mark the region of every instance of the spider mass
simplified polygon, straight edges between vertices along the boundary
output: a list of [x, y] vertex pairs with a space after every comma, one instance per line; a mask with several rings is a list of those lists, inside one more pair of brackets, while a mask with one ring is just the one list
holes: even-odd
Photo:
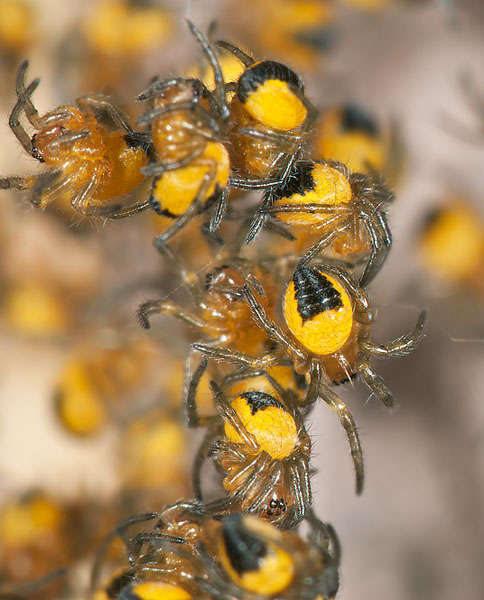
[[[184, 300], [161, 298], [148, 299], [138, 309], [139, 324], [147, 330], [154, 324], [153, 315], [172, 315], [185, 324], [188, 344], [183, 390], [179, 390], [188, 427], [206, 429], [192, 469], [194, 500], [179, 502], [158, 512], [132, 516], [115, 527], [98, 552], [92, 579], [96, 597], [149, 600], [154, 598], [333, 599], [338, 591], [339, 544], [333, 529], [316, 518], [312, 508], [311, 473], [311, 439], [305, 423], [316, 401], [323, 400], [340, 421], [346, 435], [355, 470], [356, 492], [361, 495], [364, 483], [363, 450], [355, 420], [335, 389], [359, 377], [385, 407], [393, 406], [393, 396], [372, 365], [373, 359], [404, 356], [415, 349], [423, 335], [425, 312], [420, 315], [413, 330], [383, 345], [370, 339], [375, 315], [367, 288], [383, 266], [393, 241], [385, 212], [394, 197], [374, 168], [375, 161], [363, 160], [366, 172], [354, 172], [341, 162], [320, 159], [325, 127], [318, 128], [318, 112], [307, 95], [301, 77], [286, 65], [273, 60], [258, 60], [228, 41], [212, 42], [189, 21], [188, 26], [212, 75], [213, 87], [196, 77], [155, 77], [136, 100], [147, 104], [135, 130], [128, 116], [105, 95], [86, 96], [39, 116], [32, 99], [40, 80], [26, 84], [27, 61], [18, 68], [15, 101], [8, 124], [26, 153], [45, 164], [46, 170], [28, 177], [10, 176], [0, 178], [0, 188], [30, 190], [32, 204], [42, 207], [65, 201], [81, 216], [120, 219], [148, 210], [167, 218], [170, 225], [154, 239], [154, 246], [180, 279]], [[56, 402], [65, 428], [79, 435], [90, 435], [106, 422], [108, 404], [99, 399], [102, 421], [87, 419], [84, 403], [93, 387], [101, 397], [102, 379], [71, 368]], [[377, 134], [362, 114], [348, 107], [340, 118], [343, 132], [361, 130], [372, 140]], [[209, 268], [198, 268], [189, 237], [199, 228], [209, 257]], [[219, 494], [208, 500], [201, 471], [212, 468], [218, 475]], [[128, 561], [111, 561], [107, 547], [118, 536], [124, 544]], [[222, 52], [240, 63], [235, 81], [225, 82]], [[211, 401], [202, 403], [200, 393], [204, 381]], [[295, 529], [304, 522], [309, 532], [305, 540]], [[100, 571], [111, 572], [104, 584], [99, 582]], [[127, 390], [121, 379], [115, 397]], [[22, 122], [26, 120], [36, 133], [30, 135]], [[345, 149], [355, 142], [344, 138]]]

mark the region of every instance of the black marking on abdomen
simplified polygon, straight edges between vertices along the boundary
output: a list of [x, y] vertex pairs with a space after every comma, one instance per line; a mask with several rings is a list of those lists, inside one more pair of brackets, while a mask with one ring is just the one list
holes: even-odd
[[266, 81], [271, 80], [279, 80], [287, 83], [290, 88], [304, 92], [304, 87], [297, 74], [284, 64], [274, 61], [267, 60], [255, 64], [247, 69], [239, 79], [237, 90], [237, 96], [242, 103], [245, 103], [252, 92], [253, 92]]
[[152, 189], [149, 201], [149, 205], [152, 210], [158, 215], [173, 219], [179, 219], [180, 215], [175, 214], [165, 208], [163, 208], [159, 200], [155, 199], [154, 191], [156, 188], [157, 183], [160, 177], [156, 177], [153, 182]]
[[244, 573], [258, 570], [261, 559], [268, 553], [267, 545], [262, 540], [248, 530], [244, 525], [243, 520], [243, 516], [239, 514], [235, 514], [225, 518], [223, 522], [223, 539], [228, 558], [232, 567], [239, 575], [243, 575]]
[[304, 322], [326, 311], [339, 308], [343, 306], [340, 292], [336, 290], [328, 278], [315, 268], [302, 267], [296, 270], [293, 277], [298, 312]]
[[287, 178], [283, 185], [275, 188], [272, 192], [273, 200], [279, 200], [285, 198], [290, 202], [291, 198], [296, 194], [303, 196], [309, 192], [314, 190], [315, 184], [313, 173], [316, 163], [310, 160], [301, 160], [296, 163], [294, 168], [290, 175]]
[[360, 107], [354, 104], [347, 104], [342, 108], [341, 129], [346, 132], [361, 131], [369, 135], [370, 137], [375, 138], [378, 136], [379, 132], [377, 124], [373, 118]]
[[263, 392], [251, 391], [250, 392], [246, 392], [241, 395], [247, 402], [251, 410], [251, 415], [253, 416], [260, 410], [264, 410], [269, 407], [276, 407], [284, 410], [284, 407], [279, 400], [270, 395]]

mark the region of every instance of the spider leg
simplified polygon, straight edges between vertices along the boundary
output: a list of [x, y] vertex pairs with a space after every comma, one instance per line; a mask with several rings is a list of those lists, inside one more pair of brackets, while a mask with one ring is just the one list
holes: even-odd
[[385, 384], [383, 379], [370, 367], [368, 358], [365, 356], [363, 360], [359, 360], [356, 370], [361, 378], [380, 402], [387, 408], [393, 408], [394, 404], [393, 396]]
[[254, 190], [275, 187], [282, 185], [289, 175], [289, 174], [296, 159], [296, 153], [289, 154], [281, 153], [281, 158], [287, 161], [284, 167], [279, 174], [273, 177], [254, 179], [233, 177], [229, 177], [229, 185], [235, 188], [249, 191]]
[[[270, 215], [276, 215], [279, 213], [295, 213], [293, 214], [306, 213], [328, 215], [334, 215], [336, 219], [352, 216], [353, 209], [343, 205], [334, 205], [315, 203], [302, 203], [300, 204], [282, 204], [266, 206], [262, 211]], [[332, 224], [333, 220], [329, 220], [324, 223]]]
[[30, 97], [38, 86], [40, 82], [40, 79], [34, 79], [29, 85], [21, 94], [13, 108], [9, 117], [9, 126], [28, 155], [32, 155], [32, 142], [30, 137], [20, 122], [20, 113], [25, 112], [25, 108], [30, 101]]
[[216, 202], [215, 209], [210, 220], [208, 228], [208, 233], [213, 234], [219, 227], [223, 217], [226, 210], [227, 202], [227, 197], [228, 193], [227, 188], [219, 192], [218, 200], [217, 198]]
[[272, 190], [268, 191], [264, 197], [261, 205], [250, 225], [246, 235], [245, 241], [246, 245], [253, 241], [263, 226], [266, 219], [266, 215], [264, 209], [272, 204], [273, 198]]
[[364, 477], [364, 466], [362, 449], [357, 428], [354, 419], [345, 403], [331, 390], [326, 385], [321, 385], [320, 390], [320, 396], [330, 407], [337, 416], [346, 432], [351, 454], [355, 468], [356, 482], [356, 492], [359, 496], [363, 491]]
[[134, 134], [134, 131], [130, 124], [128, 116], [118, 107], [112, 104], [110, 100], [105, 96], [100, 94], [98, 95], [88, 95], [80, 97], [76, 100], [78, 107], [82, 110], [88, 108], [101, 110], [105, 111], [120, 128], [125, 130], [129, 134]]
[[196, 143], [184, 146], [179, 146], [177, 149], [181, 151], [186, 148], [190, 152], [185, 156], [177, 161], [167, 162], [150, 163], [139, 170], [146, 176], [161, 175], [167, 171], [180, 169], [191, 165], [195, 160], [201, 156], [204, 150], [204, 144]]
[[98, 185], [98, 181], [96, 177], [93, 177], [79, 192], [70, 199], [70, 202], [73, 209], [82, 214], [84, 214], [84, 210], [85, 206], [83, 206], [94, 193]]
[[[271, 459], [265, 452], [261, 452], [255, 459], [250, 460], [253, 465], [251, 474], [243, 483], [243, 487], [239, 491], [234, 494], [233, 498], [237, 503], [241, 503], [250, 498], [265, 492], [266, 490], [265, 485], [267, 484], [266, 477], [261, 477], [261, 474], [267, 473], [270, 467]], [[257, 500], [253, 499], [251, 502], [249, 510], [251, 511], [252, 503]]]
[[204, 514], [215, 517], [233, 513], [235, 511], [240, 511], [240, 506], [249, 495], [253, 493], [255, 487], [261, 483], [261, 473], [265, 473], [270, 460], [267, 454], [261, 453], [256, 458], [254, 464], [254, 471], [244, 483], [243, 488], [238, 491], [232, 496], [226, 496], [219, 498], [204, 505]]
[[64, 146], [69, 145], [76, 141], [80, 139], [84, 139], [90, 136], [91, 132], [88, 130], [77, 132], [70, 132], [62, 134], [55, 140], [49, 143], [50, 147], [55, 149]]
[[305, 399], [304, 400], [304, 405], [301, 409], [301, 413], [303, 417], [308, 415], [313, 408], [315, 403], [319, 399], [319, 394], [322, 377], [320, 366], [318, 362], [313, 361], [311, 365], [310, 372], [310, 380]]
[[156, 248], [158, 243], [165, 243], [176, 233], [182, 228], [201, 210], [205, 210], [206, 206], [202, 206], [210, 186], [215, 178], [217, 165], [213, 160], [199, 160], [196, 164], [198, 166], [208, 166], [209, 170], [203, 177], [190, 206], [176, 221], [173, 226], [160, 235], [155, 238], [154, 243]]
[[[53, 182], [52, 184], [47, 186], [38, 196], [32, 198], [32, 203], [35, 205], [44, 207], [59, 199], [62, 195], [70, 189], [73, 185], [71, 177], [67, 176], [65, 177], [60, 177]], [[76, 198], [82, 191], [82, 189], [77, 191]]]
[[239, 133], [248, 137], [252, 137], [265, 140], [272, 142], [276, 142], [283, 141], [287, 144], [292, 146], [294, 142], [294, 134], [288, 133], [281, 131], [273, 131], [260, 129], [249, 127], [244, 127], [239, 129]]
[[291, 468], [294, 484], [294, 488], [297, 500], [297, 509], [295, 517], [296, 521], [295, 525], [303, 518], [310, 507], [312, 503], [312, 495], [309, 474], [309, 464], [303, 459], [294, 457]]
[[182, 82], [186, 81], [186, 78], [180, 77], [175, 77], [168, 79], [160, 80], [157, 75], [152, 81], [149, 87], [147, 88], [136, 97], [136, 102], [139, 102], [151, 99], [157, 96], [162, 91], [167, 88], [178, 84]]
[[216, 97], [218, 107], [221, 118], [227, 120], [229, 116], [229, 107], [228, 107], [225, 95], [224, 81], [222, 71], [216, 55], [212, 47], [206, 38], [196, 27], [190, 20], [186, 19], [188, 26], [200, 45], [207, 58], [208, 61], [213, 70], [215, 86], [214, 96]]
[[225, 422], [227, 422], [232, 426], [243, 442], [249, 446], [254, 453], [258, 453], [259, 447], [253, 435], [248, 432], [236, 412], [226, 399], [225, 395], [218, 384], [213, 379], [210, 383], [210, 387], [214, 396], [216, 407], [218, 412]]
[[153, 314], [158, 314], [160, 313], [169, 314], [185, 322], [192, 326], [202, 329], [206, 328], [206, 323], [190, 313], [182, 309], [172, 302], [166, 302], [161, 299], [155, 299], [153, 300], [148, 300], [140, 305], [137, 311], [138, 320], [143, 328], [148, 329], [151, 327], [150, 319]]
[[276, 221], [272, 219], [266, 217], [264, 224], [265, 229], [270, 231], [290, 241], [294, 241], [297, 239], [283, 224]]
[[[42, 120], [32, 102], [29, 96], [25, 100], [24, 111], [29, 123], [36, 129], [42, 129]], [[29, 60], [24, 60], [17, 71], [16, 82], [16, 92], [18, 98], [25, 92], [25, 78], [27, 69], [29, 65]]]
[[89, 589], [92, 593], [98, 586], [102, 564], [111, 543], [117, 537], [121, 537], [127, 546], [129, 542], [127, 542], [123, 537], [126, 530], [130, 525], [138, 523], [152, 520], [158, 517], [158, 513], [151, 512], [133, 516], [123, 521], [114, 528], [111, 531], [104, 539], [102, 543], [99, 547], [94, 557], [94, 560], [91, 572]]
[[420, 314], [415, 327], [413, 331], [403, 335], [386, 344], [375, 344], [369, 340], [362, 340], [362, 349], [369, 354], [376, 357], [383, 358], [405, 356], [414, 350], [422, 340], [425, 335], [423, 331], [426, 319], [426, 312], [424, 309]]
[[316, 257], [319, 253], [340, 237], [342, 233], [349, 225], [349, 221], [345, 221], [343, 220], [339, 229], [333, 228], [326, 233], [302, 256], [297, 264], [298, 269], [303, 267]]
[[194, 374], [189, 383], [186, 397], [185, 410], [187, 426], [190, 428], [205, 426], [212, 424], [218, 420], [218, 416], [212, 417], [206, 416], [202, 417], [198, 414], [198, 410], [196, 402], [196, 395], [200, 381], [206, 370], [209, 361], [205, 358], [200, 364]]
[[215, 437], [214, 432], [209, 430], [205, 436], [196, 454], [193, 466], [192, 479], [192, 485], [195, 498], [199, 501], [203, 502], [202, 486], [201, 481], [201, 471], [204, 463], [208, 457]]
[[220, 128], [217, 120], [204, 108], [195, 101], [190, 101], [175, 103], [165, 106], [157, 107], [147, 112], [140, 117], [137, 122], [138, 125], [144, 126], [165, 115], [173, 112], [188, 111], [199, 119], [204, 126], [210, 130], [210, 131], [210, 133], [193, 123], [186, 123], [184, 127], [199, 134], [208, 139], [216, 139], [212, 132], [218, 133]]
[[230, 385], [237, 382], [242, 381], [256, 377], [263, 376], [277, 392], [279, 396], [284, 397], [286, 394], [286, 390], [265, 370], [245, 370], [233, 372], [226, 376], [223, 381], [223, 385]]
[[255, 357], [238, 351], [223, 347], [202, 343], [195, 343], [191, 345], [193, 349], [198, 351], [207, 356], [215, 359], [248, 366], [253, 369], [263, 369], [272, 366], [280, 361], [280, 353], [277, 351], [270, 352], [260, 357]]
[[381, 211], [377, 210], [371, 215], [365, 212], [361, 215], [364, 220], [364, 224], [371, 243], [371, 251], [364, 271], [359, 280], [360, 286], [365, 287], [373, 280], [383, 265], [391, 248], [392, 242], [392, 236], [384, 214]]
[[0, 178], [0, 189], [10, 189], [12, 188], [20, 190], [32, 189], [37, 182], [38, 176], [34, 175], [24, 177], [18, 176], [8, 176]]
[[[251, 477], [256, 471], [260, 477], [262, 472], [266, 473], [266, 471], [261, 471], [261, 454], [256, 454], [241, 468], [234, 473], [229, 477], [224, 477], [224, 488], [230, 490], [243, 489], [244, 493], [247, 490], [246, 481], [252, 481]], [[252, 475], [247, 475], [252, 472]]]
[[220, 47], [230, 52], [247, 67], [251, 66], [255, 62], [253, 58], [249, 55], [233, 44], [229, 42], [222, 40], [215, 41], [215, 45]]
[[353, 300], [356, 306], [355, 309], [355, 313], [357, 313], [358, 321], [363, 324], [369, 324], [371, 320], [370, 318], [371, 306], [368, 297], [362, 288], [357, 284], [352, 276], [344, 269], [328, 266], [327, 268], [328, 272], [333, 273], [341, 280], [342, 280], [350, 292]]
[[255, 297], [249, 286], [244, 285], [243, 291], [255, 321], [258, 326], [265, 330], [268, 335], [271, 339], [303, 359], [305, 358], [304, 353], [296, 346], [292, 342], [282, 331], [270, 317], [264, 308]]
[[145, 201], [144, 203], [134, 205], [123, 209], [121, 205], [117, 204], [108, 206], [97, 206], [89, 205], [81, 211], [84, 216], [95, 216], [108, 218], [114, 220], [126, 218], [144, 211], [151, 207], [149, 201]]

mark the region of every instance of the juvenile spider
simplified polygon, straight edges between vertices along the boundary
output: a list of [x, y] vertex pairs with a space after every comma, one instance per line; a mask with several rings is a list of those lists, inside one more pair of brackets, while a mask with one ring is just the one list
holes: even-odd
[[261, 597], [285, 600], [329, 600], [336, 596], [339, 585], [338, 569], [340, 553], [338, 540], [332, 527], [323, 523], [310, 511], [306, 520], [310, 528], [307, 540], [295, 533], [278, 529], [271, 524], [251, 516], [237, 513], [223, 518], [221, 529], [218, 533], [218, 561], [233, 582], [229, 590], [235, 585], [243, 590], [242, 599], [249, 600]]
[[[307, 518], [309, 529], [306, 539], [294, 532], [283, 531], [271, 524], [253, 516], [237, 513], [215, 520], [204, 514], [203, 507], [190, 502], [180, 502], [155, 513], [134, 517], [119, 525], [111, 536], [118, 535], [125, 541], [131, 568], [116, 572], [103, 587], [102, 598], [111, 590], [109, 597], [125, 600], [153, 600], [157, 598], [172, 598], [176, 600], [189, 600], [194, 599], [261, 600], [275, 598], [282, 600], [310, 600], [335, 598], [339, 584], [339, 542], [332, 527], [323, 523], [310, 512]], [[128, 537], [130, 525], [159, 518], [154, 528]]]
[[288, 225], [293, 229], [302, 233], [297, 242], [317, 239], [306, 252], [301, 261], [307, 263], [330, 244], [341, 256], [368, 254], [366, 266], [360, 278], [360, 285], [365, 286], [369, 284], [381, 268], [391, 248], [392, 239], [385, 212], [386, 207], [393, 199], [393, 194], [373, 176], [360, 173], [352, 173], [341, 163], [330, 161], [301, 160], [296, 162], [285, 182], [267, 192], [258, 213], [254, 219], [245, 240], [249, 243], [257, 234], [267, 216], [274, 217]]
[[405, 155], [404, 147], [399, 130], [395, 122], [391, 123], [389, 127], [382, 128], [372, 115], [362, 106], [352, 103], [325, 108], [315, 128], [315, 135], [313, 144], [316, 157], [328, 160], [336, 160], [346, 165], [350, 171], [365, 173], [382, 173], [387, 181], [393, 185], [399, 178], [402, 171]]
[[[0, 178], [0, 188], [32, 189], [32, 203], [43, 208], [55, 201], [68, 200], [74, 210], [84, 216], [100, 216], [108, 218], [122, 218], [148, 208], [148, 203], [136, 201], [136, 192], [145, 179], [139, 168], [148, 164], [151, 150], [149, 136], [132, 129], [126, 116], [103, 95], [77, 98], [77, 106], [62, 105], [40, 117], [30, 98], [41, 80], [35, 79], [25, 89], [25, 76], [28, 65], [26, 60], [20, 67], [17, 74], [16, 88], [18, 99], [10, 116], [9, 125], [26, 152], [50, 168], [45, 172], [24, 177], [14, 176]], [[36, 132], [31, 139], [19, 120], [23, 112]], [[104, 114], [105, 124], [96, 113]]]
[[230, 168], [229, 154], [221, 141], [224, 134], [229, 113], [226, 101], [223, 76], [216, 54], [206, 38], [191, 22], [187, 21], [189, 27], [203, 51], [212, 69], [216, 87], [211, 91], [198, 79], [176, 77], [168, 80], [155, 79], [149, 88], [138, 96], [138, 101], [151, 100], [151, 108], [137, 121], [142, 125], [150, 124], [153, 143], [157, 160], [142, 169], [145, 174], [155, 176], [149, 202], [150, 207], [158, 214], [176, 220], [173, 226], [155, 239], [155, 246], [161, 246], [195, 216], [213, 208], [209, 226], [210, 233], [218, 228], [225, 210], [227, 199], [227, 185]]
[[197, 499], [202, 500], [201, 482], [200, 478], [202, 465], [208, 457], [212, 457], [218, 469], [223, 475], [223, 488], [230, 495], [205, 505], [204, 510], [210, 514], [226, 514], [238, 510], [254, 513], [286, 528], [293, 527], [304, 517], [312, 502], [309, 472], [311, 443], [298, 410], [290, 401], [289, 394], [272, 378], [265, 379], [260, 376], [248, 374], [233, 387], [231, 377], [226, 379], [221, 389], [215, 381], [210, 383], [214, 396], [214, 401], [218, 416], [200, 416], [196, 404], [196, 389], [209, 361], [203, 360], [189, 386], [187, 401], [188, 427], [208, 426], [208, 431], [198, 453], [193, 470], [194, 491]]
[[234, 173], [229, 180], [229, 185], [243, 190], [264, 189], [283, 182], [294, 160], [304, 145], [311, 131], [316, 111], [305, 95], [303, 84], [297, 74], [284, 64], [269, 60], [256, 61], [237, 47], [227, 41], [220, 41], [216, 44], [232, 53], [244, 64], [245, 69], [237, 82], [226, 86], [227, 91], [234, 90], [235, 94], [230, 104], [230, 112], [227, 136], [232, 166]]
[[213, 358], [243, 364], [255, 369], [266, 368], [278, 363], [282, 357], [290, 356], [298, 373], [309, 373], [309, 388], [304, 402], [309, 408], [320, 396], [337, 415], [347, 434], [356, 470], [357, 494], [362, 492], [364, 476], [358, 434], [353, 418], [346, 405], [330, 388], [331, 384], [342, 383], [358, 375], [382, 403], [389, 408], [393, 405], [393, 397], [380, 376], [372, 370], [370, 363], [372, 357], [385, 358], [403, 356], [412, 351], [422, 339], [426, 311], [421, 313], [414, 330], [384, 345], [373, 343], [370, 339], [373, 314], [368, 298], [364, 291], [344, 269], [325, 265], [309, 267], [299, 264], [287, 285], [283, 302], [285, 328], [281, 328], [268, 313], [249, 287], [244, 288], [245, 297], [256, 323], [276, 345], [275, 349], [263, 356], [256, 358], [229, 349], [206, 344], [193, 344], [193, 348]]
[[[170, 314], [192, 326], [207, 338], [209, 344], [219, 344], [244, 353], [257, 354], [266, 350], [268, 337], [253, 321], [250, 309], [244, 299], [243, 286], [249, 284], [268, 312], [272, 312], [274, 306], [275, 292], [270, 274], [264, 269], [258, 268], [249, 261], [236, 257], [228, 257], [206, 274], [205, 281], [201, 282], [197, 274], [185, 268], [165, 246], [163, 252], [175, 261], [178, 273], [182, 278], [185, 286], [191, 297], [195, 310], [188, 310], [170, 301], [156, 299], [145, 302], [138, 308], [138, 320], [145, 329], [150, 328], [150, 319], [153, 314], [162, 313]], [[258, 295], [263, 291], [263, 295]]]

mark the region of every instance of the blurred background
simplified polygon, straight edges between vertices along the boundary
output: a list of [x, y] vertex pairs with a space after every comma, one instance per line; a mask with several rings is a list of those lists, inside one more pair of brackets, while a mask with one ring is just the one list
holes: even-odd
[[[22, 59], [31, 61], [27, 77], [42, 79], [34, 99], [40, 114], [88, 92], [112, 94], [134, 120], [143, 110], [132, 101], [154, 76], [186, 72], [197, 63], [198, 51], [183, 21], [187, 15], [205, 32], [215, 20], [214, 39], [229, 39], [260, 56], [278, 59], [294, 68], [304, 81], [308, 98], [325, 113], [352, 104], [368, 114], [376, 125], [383, 159], [373, 166], [387, 175], [397, 195], [389, 213], [394, 242], [390, 257], [369, 291], [379, 314], [373, 337], [382, 343], [411, 329], [421, 308], [428, 308], [427, 335], [421, 347], [409, 357], [378, 362], [377, 369], [394, 393], [398, 406], [390, 415], [357, 383], [339, 390], [358, 422], [366, 459], [367, 478], [362, 498], [354, 495], [351, 463], [342, 429], [327, 407], [318, 405], [311, 416], [310, 432], [314, 438], [315, 504], [318, 515], [334, 525], [343, 546], [341, 600], [433, 600], [476, 599], [484, 597], [484, 404], [482, 400], [484, 379], [484, 4], [479, 0], [343, 0], [335, 1], [244, 0], [121, 2], [98, 0], [74, 4], [55, 0], [0, 1], [0, 174], [36, 173], [41, 167], [24, 153], [8, 127], [8, 116], [15, 101], [15, 72]], [[180, 284], [152, 247], [152, 237], [165, 225], [148, 213], [118, 222], [81, 220], [66, 207], [34, 210], [26, 193], [4, 191], [0, 224], [0, 481], [0, 582], [33, 579], [56, 567], [76, 564], [75, 575], [85, 582], [89, 553], [124, 511], [158, 510], [163, 503], [191, 495], [188, 472], [201, 432], [186, 432], [180, 424], [180, 369], [187, 343], [179, 326], [166, 317], [154, 332], [142, 332], [134, 316], [139, 301], [158, 295], [175, 293]], [[79, 422], [62, 401], [92, 401]], [[79, 528], [90, 532], [79, 541]]]

